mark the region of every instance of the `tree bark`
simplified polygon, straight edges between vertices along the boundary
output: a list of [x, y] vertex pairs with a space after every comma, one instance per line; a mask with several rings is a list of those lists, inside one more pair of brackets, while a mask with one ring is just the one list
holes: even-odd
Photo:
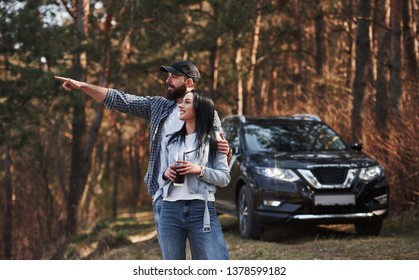
[[72, 132], [72, 148], [71, 165], [69, 187], [67, 202], [67, 227], [66, 232], [69, 237], [77, 233], [77, 218], [79, 199], [82, 193], [83, 185], [84, 161], [83, 153], [84, 131], [86, 126], [83, 97], [81, 94], [80, 96], [73, 98], [73, 109]]
[[243, 63], [242, 52], [242, 48], [238, 47], [236, 50], [235, 59], [236, 70], [237, 76], [237, 110], [236, 114], [242, 115], [244, 113], [243, 106], [244, 108], [244, 103], [243, 98], [244, 100], [243, 91], [242, 64]]
[[324, 13], [322, 5], [322, 0], [317, 0], [316, 3], [315, 28], [315, 43], [316, 47], [315, 68], [317, 77], [316, 88], [316, 92], [321, 99], [322, 99], [325, 93], [326, 89], [326, 85], [324, 71], [324, 66], [326, 58], [325, 41], [325, 28]]
[[[86, 123], [84, 107], [85, 98], [82, 94], [72, 96], [73, 100], [72, 138], [72, 150], [69, 189], [67, 200], [67, 219], [66, 232], [67, 236], [71, 236], [77, 233], [78, 228], [78, 208], [80, 199], [83, 192], [84, 185], [86, 181], [84, 177], [86, 167], [86, 163], [84, 160], [84, 132], [86, 128]], [[85, 0], [80, 0], [77, 2], [76, 25], [78, 37], [81, 47], [85, 43], [88, 27], [87, 21], [89, 9], [89, 1]], [[76, 52], [74, 59], [73, 66], [76, 79], [81, 80], [85, 80], [86, 53], [80, 48]]]
[[117, 143], [116, 144], [116, 148], [115, 155], [113, 160], [114, 164], [113, 169], [113, 184], [112, 207], [112, 214], [113, 218], [117, 218], [118, 208], [118, 199], [117, 201], [118, 196], [120, 176], [121, 172], [121, 168], [123, 161], [123, 157], [122, 152], [123, 154], [122, 132], [121, 128], [122, 126], [120, 122], [116, 119], [115, 119], [113, 127], [115, 131], [117, 137], [116, 138]]
[[5, 200], [5, 204], [3, 218], [3, 229], [1, 233], [3, 238], [3, 258], [9, 261], [12, 257], [13, 241], [13, 195], [12, 172], [12, 164], [10, 147], [7, 139], [5, 145], [5, 174], [4, 182]]
[[360, 140], [362, 136], [362, 115], [364, 100], [368, 67], [367, 63], [370, 61], [370, 44], [369, 33], [371, 9], [371, 0], [359, 0], [358, 17], [358, 26], [356, 38], [356, 62], [355, 77], [353, 85], [353, 97], [352, 120], [352, 135], [358, 140]]
[[269, 104], [271, 104], [270, 109], [272, 113], [274, 115], [278, 113], [280, 108], [279, 97], [279, 92], [278, 71], [277, 67], [274, 66], [271, 72], [271, 78], [270, 76], [271, 84], [271, 85], [269, 93], [269, 100], [270, 100]]
[[316, 62], [315, 64], [316, 74], [320, 77], [324, 76], [323, 75], [323, 68], [325, 56], [324, 43], [324, 16], [322, 6], [322, 1], [320, 0], [316, 0], [317, 12], [315, 18], [315, 31], [316, 59], [315, 57]]
[[[91, 168], [93, 151], [97, 140], [103, 117], [103, 112], [104, 108], [102, 104], [96, 104], [96, 112], [91, 125], [87, 134], [85, 134], [86, 128], [86, 118], [84, 110], [84, 97], [81, 95], [74, 104], [72, 129], [73, 133], [72, 154], [70, 181], [68, 200], [67, 234], [72, 235], [78, 232], [78, 219], [80, 208], [80, 204], [83, 193], [87, 193], [88, 184], [87, 183]], [[112, 27], [111, 23], [113, 16], [113, 1], [109, 1], [107, 15], [103, 27], [103, 38], [101, 50], [101, 64], [102, 68], [99, 77], [99, 85], [104, 87], [108, 85], [110, 64], [110, 32]], [[87, 43], [88, 29], [89, 1], [85, 0], [79, 0], [77, 7], [77, 30], [80, 37], [81, 46]], [[74, 56], [76, 57], [74, 67], [80, 80], [85, 80], [87, 59], [85, 51], [80, 51]], [[87, 137], [86, 141], [83, 140]]]
[[388, 110], [388, 70], [387, 66], [389, 61], [389, 48], [388, 44], [389, 38], [389, 33], [387, 28], [386, 19], [386, 0], [376, 0], [376, 7], [377, 15], [376, 19], [378, 24], [377, 27], [377, 71], [376, 69], [377, 75], [375, 87], [376, 91], [375, 118], [380, 133], [382, 137], [386, 137], [387, 133], [387, 128]]
[[295, 39], [297, 48], [296, 55], [297, 64], [296, 87], [295, 85], [296, 91], [296, 97], [300, 97], [304, 96], [307, 92], [306, 93], [305, 80], [305, 63], [304, 59], [303, 38], [302, 22], [301, 16], [302, 12], [301, 1], [298, 1], [297, 9], [298, 9], [297, 13], [298, 15], [296, 20], [296, 24], [297, 34]]
[[210, 61], [210, 85], [209, 92], [210, 96], [214, 99], [216, 98], [215, 93], [219, 92], [218, 91], [218, 86], [219, 68], [220, 54], [220, 50], [222, 42], [222, 38], [220, 35], [216, 40], [215, 44], [211, 50]]
[[400, 0], [391, 0], [391, 59], [390, 82], [390, 104], [392, 111], [395, 120], [398, 120], [400, 116], [399, 101], [402, 92], [401, 73], [401, 37], [400, 18], [401, 14], [400, 7]]
[[417, 58], [415, 50], [415, 39], [412, 33], [411, 20], [411, 16], [409, 6], [409, 0], [402, 0], [402, 9], [403, 35], [404, 49], [405, 57], [407, 68], [407, 76], [412, 83], [413, 87], [417, 84], [418, 76], [418, 71]]
[[345, 38], [347, 38], [347, 42], [348, 50], [346, 58], [346, 82], [345, 84], [346, 88], [350, 88], [353, 76], [353, 51], [354, 47], [353, 32], [353, 0], [349, 0], [346, 9], [348, 12], [347, 19], [347, 32], [348, 36]]
[[260, 33], [262, 14], [262, 0], [257, 0], [256, 16], [253, 33], [253, 42], [250, 53], [250, 67], [246, 84], [246, 110], [245, 114], [250, 114], [248, 113], [254, 112], [254, 106], [255, 104], [253, 99], [254, 81], [255, 70], [257, 59], [258, 47], [259, 43]]

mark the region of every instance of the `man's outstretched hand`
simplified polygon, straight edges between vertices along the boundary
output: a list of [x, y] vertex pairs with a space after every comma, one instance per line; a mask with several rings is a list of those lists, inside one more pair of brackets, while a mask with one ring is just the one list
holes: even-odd
[[79, 90], [80, 90], [87, 94], [97, 101], [99, 102], [103, 102], [107, 96], [108, 88], [91, 84], [90, 84], [65, 77], [57, 76], [54, 78], [62, 82], [63, 82], [62, 86], [66, 91]]
[[80, 90], [83, 83], [69, 78], [59, 76], [55, 76], [55, 80], [56, 79], [63, 82], [62, 86], [65, 90], [70, 91], [74, 89]]

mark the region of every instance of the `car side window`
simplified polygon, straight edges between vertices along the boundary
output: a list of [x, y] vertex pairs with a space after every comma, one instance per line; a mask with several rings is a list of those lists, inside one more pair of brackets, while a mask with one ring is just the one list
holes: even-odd
[[234, 147], [239, 147], [240, 144], [239, 139], [239, 122], [237, 121], [238, 122], [234, 122], [231, 127], [231, 142]]
[[226, 122], [223, 126], [224, 133], [227, 140], [233, 148], [234, 147], [238, 147], [239, 145], [239, 135], [238, 131], [239, 127], [237, 123], [231, 122]]

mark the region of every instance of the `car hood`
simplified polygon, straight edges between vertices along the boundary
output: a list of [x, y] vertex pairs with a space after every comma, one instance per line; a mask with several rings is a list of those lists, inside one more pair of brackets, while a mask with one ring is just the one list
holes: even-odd
[[364, 154], [360, 152], [350, 151], [341, 151], [331, 152], [325, 152], [285, 153], [279, 153], [275, 154], [271, 153], [255, 153], [249, 154], [246, 158], [246, 162], [252, 165], [263, 167], [278, 167], [292, 169], [330, 168], [357, 168], [373, 166], [378, 164], [376, 161], [368, 157]]

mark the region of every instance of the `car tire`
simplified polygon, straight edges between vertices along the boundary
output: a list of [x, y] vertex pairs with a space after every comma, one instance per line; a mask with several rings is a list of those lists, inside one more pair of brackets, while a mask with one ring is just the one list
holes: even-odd
[[383, 222], [382, 220], [377, 220], [373, 221], [356, 223], [355, 224], [355, 229], [358, 235], [374, 236], [378, 236], [380, 233], [382, 228]]
[[251, 238], [252, 239], [259, 239], [262, 231], [262, 227], [258, 225], [255, 218], [252, 200], [251, 194], [249, 189], [244, 185], [240, 190], [237, 203], [238, 207], [237, 208], [237, 214], [239, 230], [241, 237], [247, 239]]

